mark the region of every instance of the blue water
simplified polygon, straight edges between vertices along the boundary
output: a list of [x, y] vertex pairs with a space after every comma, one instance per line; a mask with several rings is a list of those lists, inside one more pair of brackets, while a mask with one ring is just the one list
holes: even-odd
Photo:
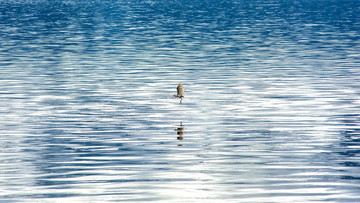
[[[80, 0], [0, 0], [0, 202], [115, 202], [119, 201], [142, 202], [329, 202], [360, 202], [360, 0], [354, 0], [137, 0], [132, 1], [124, 0], [92, 1]], [[172, 98], [180, 81], [184, 84], [185, 96], [181, 105], [178, 98]]]

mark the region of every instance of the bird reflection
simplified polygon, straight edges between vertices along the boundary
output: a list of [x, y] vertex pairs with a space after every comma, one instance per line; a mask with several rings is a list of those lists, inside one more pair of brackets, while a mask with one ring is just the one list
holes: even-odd
[[180, 98], [180, 100], [181, 98], [180, 103], [182, 103], [182, 99], [184, 96], [184, 94], [183, 85], [181, 81], [177, 87], [177, 95], [173, 95], [173, 97]]
[[[183, 139], [184, 130], [184, 126], [183, 126], [182, 122], [180, 122], [180, 126], [175, 129], [175, 130], [177, 133], [177, 140], [178, 140], [182, 141]], [[179, 146], [182, 146], [180, 143]]]

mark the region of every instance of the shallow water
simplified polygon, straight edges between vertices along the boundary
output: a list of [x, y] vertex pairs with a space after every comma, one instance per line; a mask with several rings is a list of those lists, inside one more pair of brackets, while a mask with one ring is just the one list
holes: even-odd
[[[0, 201], [49, 202], [59, 201], [76, 202], [120, 201], [193, 202], [305, 202], [316, 201], [339, 202], [360, 202], [360, 30], [360, 2], [356, 0], [318, 1], [246, 0], [222, 1], [162, 1], [60, 1], [32, 0], [22, 1], [0, 0], [0, 157]], [[178, 82], [184, 83], [185, 97], [182, 104], [174, 96]]]

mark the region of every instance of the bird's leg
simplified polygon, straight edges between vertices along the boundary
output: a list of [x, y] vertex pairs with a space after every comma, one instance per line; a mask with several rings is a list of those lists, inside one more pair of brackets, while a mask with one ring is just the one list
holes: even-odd
[[180, 102], [181, 104], [182, 102], [182, 96]]

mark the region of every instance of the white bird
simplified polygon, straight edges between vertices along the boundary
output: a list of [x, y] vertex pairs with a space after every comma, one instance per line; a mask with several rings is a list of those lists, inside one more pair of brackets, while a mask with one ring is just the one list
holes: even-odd
[[183, 83], [182, 85], [181, 81], [177, 87], [177, 95], [174, 95], [174, 97], [179, 98], [181, 99], [180, 102], [181, 104], [182, 102], [182, 98], [184, 97]]

